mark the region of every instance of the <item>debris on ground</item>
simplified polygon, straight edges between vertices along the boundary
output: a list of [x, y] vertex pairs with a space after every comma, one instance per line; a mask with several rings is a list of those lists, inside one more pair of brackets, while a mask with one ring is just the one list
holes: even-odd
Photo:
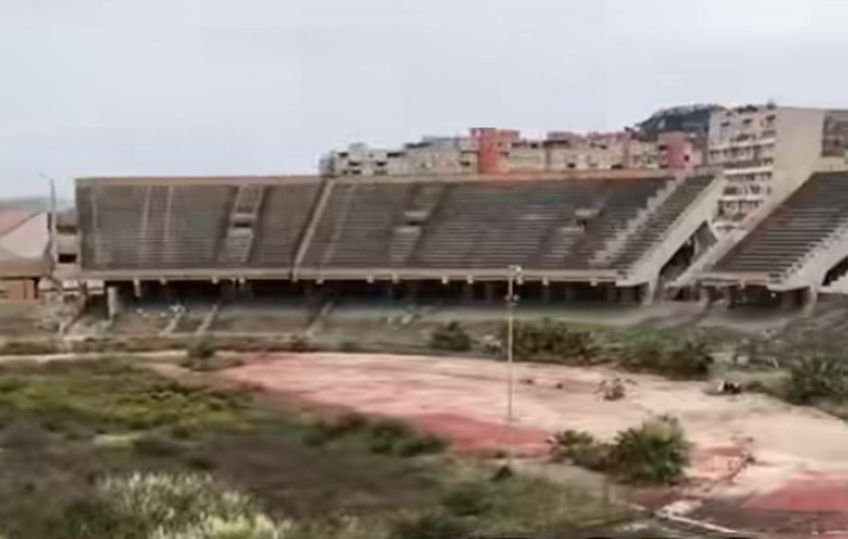
[[619, 400], [624, 398], [626, 394], [626, 390], [624, 384], [619, 377], [614, 377], [616, 378], [602, 380], [598, 386], [596, 393], [599, 393], [603, 396], [604, 400], [611, 401]]
[[742, 393], [742, 384], [738, 382], [721, 379], [716, 384], [716, 385], [706, 390], [707, 395], [738, 395]]

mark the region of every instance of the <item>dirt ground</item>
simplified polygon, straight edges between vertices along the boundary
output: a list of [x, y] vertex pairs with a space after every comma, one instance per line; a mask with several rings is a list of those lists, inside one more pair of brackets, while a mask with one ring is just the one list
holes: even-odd
[[[313, 353], [269, 355], [222, 374], [230, 380], [252, 384], [309, 406], [340, 408], [402, 418], [452, 440], [457, 451], [481, 454], [503, 453], [511, 441], [518, 454], [530, 458], [546, 454], [546, 438], [553, 432], [568, 428], [585, 430], [605, 439], [656, 414], [673, 414], [680, 419], [694, 448], [694, 460], [686, 486], [674, 490], [668, 510], [730, 526], [740, 526], [793, 538], [848, 529], [848, 429], [840, 420], [809, 408], [794, 407], [761, 395], [707, 396], [705, 382], [674, 382], [650, 375], [617, 374], [607, 368], [580, 368], [522, 363], [515, 366], [515, 427], [509, 432], [505, 427], [507, 365], [492, 360], [385, 355]], [[619, 401], [604, 401], [598, 393], [598, 384], [617, 375], [625, 379], [627, 397]]]

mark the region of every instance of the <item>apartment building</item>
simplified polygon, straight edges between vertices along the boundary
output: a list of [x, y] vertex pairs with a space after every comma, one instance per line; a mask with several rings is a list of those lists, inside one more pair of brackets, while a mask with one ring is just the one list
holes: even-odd
[[845, 152], [848, 145], [848, 110], [783, 107], [767, 104], [715, 110], [711, 116], [709, 128], [707, 162], [723, 169], [727, 184], [718, 205], [714, 226], [717, 231], [726, 232], [736, 228], [749, 215], [771, 197], [779, 198], [798, 187], [813, 171], [840, 170], [846, 166]]
[[335, 177], [348, 176], [501, 174], [543, 172], [559, 172], [573, 170], [654, 169], [681, 169], [701, 164], [701, 154], [689, 134], [681, 132], [663, 133], [650, 140], [644, 140], [636, 133], [628, 131], [584, 134], [569, 132], [550, 132], [543, 138], [524, 138], [519, 131], [491, 128], [472, 128], [466, 136], [448, 137], [425, 137], [418, 142], [408, 143], [397, 149], [375, 149], [362, 144], [353, 144], [344, 150], [331, 152], [322, 159], [320, 167], [322, 174]]

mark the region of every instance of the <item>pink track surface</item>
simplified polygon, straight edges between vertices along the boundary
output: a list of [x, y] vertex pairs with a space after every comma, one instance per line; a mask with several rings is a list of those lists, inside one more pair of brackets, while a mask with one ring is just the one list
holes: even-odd
[[[734, 397], [707, 396], [703, 382], [672, 382], [651, 376], [615, 373], [605, 368], [578, 368], [550, 365], [518, 364], [515, 373], [515, 426], [510, 436], [518, 456], [542, 456], [547, 450], [545, 440], [551, 433], [568, 428], [586, 430], [603, 439], [610, 439], [619, 431], [660, 413], [678, 416], [695, 448], [688, 484], [677, 495], [687, 499], [703, 499], [705, 510], [713, 502], [731, 510], [730, 521], [776, 526], [798, 538], [815, 531], [833, 533], [848, 528], [848, 430], [842, 421], [811, 409], [792, 407], [757, 394]], [[317, 353], [270, 355], [220, 374], [229, 381], [261, 387], [281, 399], [325, 411], [345, 410], [404, 419], [448, 439], [458, 452], [487, 455], [506, 451], [508, 436], [504, 423], [506, 408], [506, 365], [489, 360], [383, 355]], [[621, 401], [604, 401], [597, 392], [598, 383], [616, 375], [624, 377], [628, 395]]]

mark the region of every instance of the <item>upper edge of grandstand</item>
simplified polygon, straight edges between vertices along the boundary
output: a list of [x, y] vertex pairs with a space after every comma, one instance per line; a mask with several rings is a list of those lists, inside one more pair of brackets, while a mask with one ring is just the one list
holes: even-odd
[[194, 185], [246, 183], [277, 185], [283, 183], [302, 183], [321, 182], [323, 178], [317, 175], [233, 175], [211, 176], [158, 176], [116, 176], [82, 177], [75, 179], [77, 187], [100, 186], [141, 185]]
[[[422, 181], [435, 182], [500, 181], [545, 180], [576, 180], [585, 179], [628, 180], [646, 178], [663, 178], [672, 176], [668, 170], [658, 169], [616, 169], [612, 170], [582, 170], [551, 172], [513, 172], [506, 174], [472, 174], [438, 175], [417, 174], [403, 175], [334, 177], [332, 181], [339, 183], [380, 183], [388, 181], [406, 183], [413, 183]], [[77, 186], [102, 185], [142, 185], [160, 184], [183, 185], [219, 183], [246, 182], [264, 184], [319, 182], [328, 178], [318, 175], [172, 175], [134, 175], [130, 176], [97, 176], [76, 178]]]

